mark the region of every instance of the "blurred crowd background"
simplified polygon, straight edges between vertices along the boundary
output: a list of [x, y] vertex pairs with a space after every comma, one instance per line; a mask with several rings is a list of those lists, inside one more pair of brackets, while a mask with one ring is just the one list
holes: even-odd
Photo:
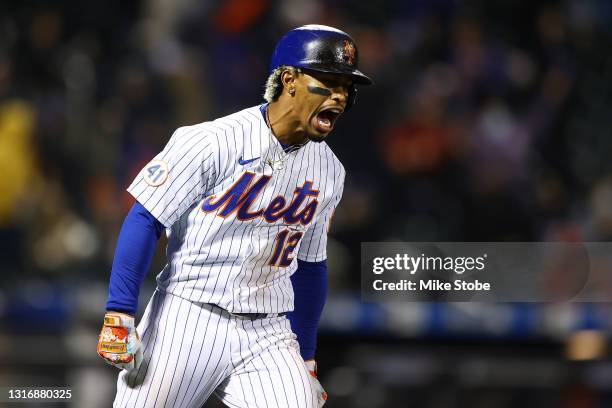
[[[605, 349], [612, 329], [609, 304], [367, 304], [359, 301], [360, 242], [371, 241], [609, 241], [612, 237], [612, 62], [612, 2], [602, 0], [528, 1], [390, 0], [270, 0], [8, 1], [0, 2], [0, 358], [0, 385], [65, 385], [77, 390], [72, 406], [107, 407], [114, 394], [116, 372], [96, 358], [95, 348], [118, 229], [133, 200], [124, 190], [140, 169], [162, 148], [175, 128], [212, 119], [261, 103], [269, 58], [277, 40], [289, 29], [307, 23], [329, 24], [351, 33], [360, 50], [360, 69], [374, 79], [376, 86], [360, 88], [358, 104], [340, 120], [328, 141], [348, 170], [344, 198], [336, 215], [329, 247], [331, 290], [321, 329], [319, 352], [321, 378], [330, 393], [329, 407], [612, 407], [612, 363]], [[162, 241], [140, 301], [146, 302], [165, 259]]]

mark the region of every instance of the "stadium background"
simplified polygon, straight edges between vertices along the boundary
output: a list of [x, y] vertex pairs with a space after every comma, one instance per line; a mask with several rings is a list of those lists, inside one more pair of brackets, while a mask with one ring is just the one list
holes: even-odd
[[[315, 22], [339, 27], [352, 34], [361, 50], [361, 69], [375, 80], [376, 86], [360, 89], [358, 105], [339, 122], [329, 142], [348, 170], [344, 198], [335, 218], [329, 250], [331, 291], [322, 323], [318, 356], [322, 380], [330, 394], [329, 407], [552, 407], [583, 408], [612, 406], [612, 362], [605, 350], [612, 327], [609, 304], [452, 304], [436, 303], [368, 304], [359, 301], [359, 254], [361, 241], [608, 241], [612, 236], [612, 145], [610, 111], [612, 104], [612, 3], [602, 0], [528, 2], [435, 0], [389, 1], [156, 0], [127, 2], [114, 0], [101, 2], [53, 1], [3, 1], [0, 5], [0, 325], [0, 386], [67, 386], [75, 389], [74, 407], [104, 407], [113, 397], [116, 371], [96, 358], [95, 345], [104, 307], [108, 276], [118, 230], [131, 202], [124, 188], [179, 125], [196, 123], [260, 103], [269, 57], [279, 36], [294, 26]], [[159, 250], [140, 300], [147, 301], [156, 272], [163, 266], [163, 251]]]

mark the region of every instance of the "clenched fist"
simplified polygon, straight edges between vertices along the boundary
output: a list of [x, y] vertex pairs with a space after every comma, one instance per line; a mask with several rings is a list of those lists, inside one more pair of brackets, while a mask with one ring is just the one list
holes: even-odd
[[138, 367], [142, 361], [142, 344], [140, 340], [134, 324], [134, 317], [129, 315], [117, 312], [106, 312], [104, 319], [104, 323], [101, 330], [97, 347], [98, 355], [103, 358], [106, 362], [121, 369], [131, 370]]
[[310, 376], [311, 383], [316, 393], [317, 397], [318, 407], [321, 408], [326, 402], [328, 397], [327, 393], [322, 386], [319, 381], [317, 377], [317, 368], [315, 360], [306, 360], [305, 364], [309, 372]]

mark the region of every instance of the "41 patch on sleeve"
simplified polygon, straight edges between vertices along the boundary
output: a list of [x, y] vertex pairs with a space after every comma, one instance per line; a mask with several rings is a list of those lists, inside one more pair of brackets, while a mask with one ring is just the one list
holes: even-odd
[[162, 185], [168, 178], [168, 172], [169, 174], [168, 166], [166, 162], [161, 160], [153, 160], [147, 164], [143, 170], [143, 177], [146, 182], [151, 186], [156, 187]]

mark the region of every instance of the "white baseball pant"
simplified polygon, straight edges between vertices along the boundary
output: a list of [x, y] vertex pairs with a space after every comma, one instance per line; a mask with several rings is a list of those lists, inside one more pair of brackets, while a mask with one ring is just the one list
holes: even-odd
[[279, 316], [255, 318], [251, 316], [236, 316], [214, 305], [194, 303], [170, 294], [156, 290], [137, 329], [141, 336], [144, 348], [144, 359], [138, 369], [120, 372], [117, 384], [117, 392], [113, 407], [201, 407], [213, 392], [226, 406], [242, 408], [312, 408], [317, 407], [316, 393], [311, 384], [309, 375], [299, 352], [299, 346], [286, 316]]

